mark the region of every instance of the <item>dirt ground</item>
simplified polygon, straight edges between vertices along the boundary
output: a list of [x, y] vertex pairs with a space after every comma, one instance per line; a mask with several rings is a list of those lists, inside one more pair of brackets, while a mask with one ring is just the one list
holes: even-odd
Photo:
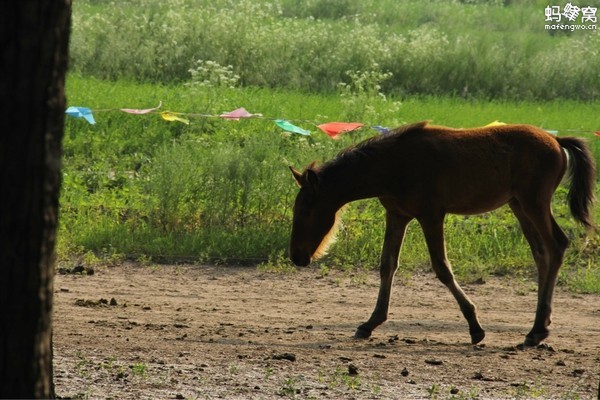
[[600, 368], [600, 295], [578, 295], [557, 289], [552, 330], [546, 346], [525, 350], [516, 348], [532, 325], [536, 298], [535, 283], [494, 278], [484, 283], [462, 286], [479, 308], [480, 319], [488, 334], [482, 345], [470, 345], [467, 325], [450, 293], [430, 273], [396, 280], [389, 320], [367, 340], [352, 340], [354, 329], [370, 315], [377, 295], [378, 281], [377, 271], [353, 273], [306, 268], [294, 273], [276, 273], [245, 267], [123, 265], [96, 269], [93, 275], [58, 274], [55, 281], [54, 334], [55, 383], [57, 395], [63, 398], [124, 399], [298, 399], [525, 398], [589, 399], [598, 397]]

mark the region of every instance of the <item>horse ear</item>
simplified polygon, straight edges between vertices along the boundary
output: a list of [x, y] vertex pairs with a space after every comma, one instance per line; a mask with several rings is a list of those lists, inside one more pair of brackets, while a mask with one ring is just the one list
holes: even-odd
[[289, 168], [291, 171], [299, 187], [302, 187], [304, 179], [302, 173], [301, 173], [291, 166], [289, 166]]
[[304, 182], [308, 184], [313, 190], [317, 189], [319, 185], [319, 178], [317, 174], [313, 169], [309, 168], [304, 172]]
[[303, 187], [307, 185], [315, 191], [318, 187], [319, 183], [319, 179], [317, 173], [311, 168], [312, 164], [302, 173], [290, 166], [289, 167], [299, 187]]

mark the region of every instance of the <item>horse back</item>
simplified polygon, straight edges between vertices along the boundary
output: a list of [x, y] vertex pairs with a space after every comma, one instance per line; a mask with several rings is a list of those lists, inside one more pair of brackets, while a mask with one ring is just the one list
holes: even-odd
[[426, 126], [419, 130], [408, 133], [402, 140], [396, 142], [402, 147], [396, 149], [398, 153], [380, 158], [396, 164], [397, 171], [404, 170], [396, 175], [398, 192], [401, 197], [413, 196], [413, 201], [422, 204], [435, 203], [448, 212], [467, 214], [489, 211], [504, 204], [514, 197], [541, 187], [549, 189], [551, 195], [564, 175], [566, 167], [566, 157], [556, 139], [547, 132], [529, 125], [505, 125], [471, 129], [455, 129], [433, 126]]

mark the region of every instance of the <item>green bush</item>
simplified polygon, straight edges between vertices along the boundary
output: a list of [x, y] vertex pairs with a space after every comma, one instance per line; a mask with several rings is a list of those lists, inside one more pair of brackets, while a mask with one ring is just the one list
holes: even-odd
[[308, 1], [288, 0], [181, 0], [161, 1], [157, 0], [103, 1], [82, 0], [74, 3], [73, 30], [71, 44], [71, 67], [74, 72], [110, 79], [124, 78], [168, 84], [188, 81], [190, 69], [195, 69], [199, 59], [227, 68], [243, 85], [318, 92], [334, 92], [340, 82], [351, 83], [346, 71], [370, 71], [373, 63], [379, 64], [378, 71], [392, 74], [382, 88], [383, 93], [396, 95], [421, 94], [490, 98], [531, 99], [598, 99], [600, 77], [600, 33], [596, 30], [555, 32], [545, 30], [544, 3], [536, 1], [514, 3], [509, 1], [446, 1], [312, 0]]

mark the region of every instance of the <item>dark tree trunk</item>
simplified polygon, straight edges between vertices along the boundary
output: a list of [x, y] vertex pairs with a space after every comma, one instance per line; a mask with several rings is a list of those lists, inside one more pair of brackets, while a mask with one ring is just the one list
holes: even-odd
[[0, 398], [54, 398], [52, 368], [52, 306], [55, 238], [60, 182], [61, 143], [63, 132], [65, 104], [64, 86], [67, 65], [71, 7], [71, 0], [19, 0], [2, 3], [0, 14]]

